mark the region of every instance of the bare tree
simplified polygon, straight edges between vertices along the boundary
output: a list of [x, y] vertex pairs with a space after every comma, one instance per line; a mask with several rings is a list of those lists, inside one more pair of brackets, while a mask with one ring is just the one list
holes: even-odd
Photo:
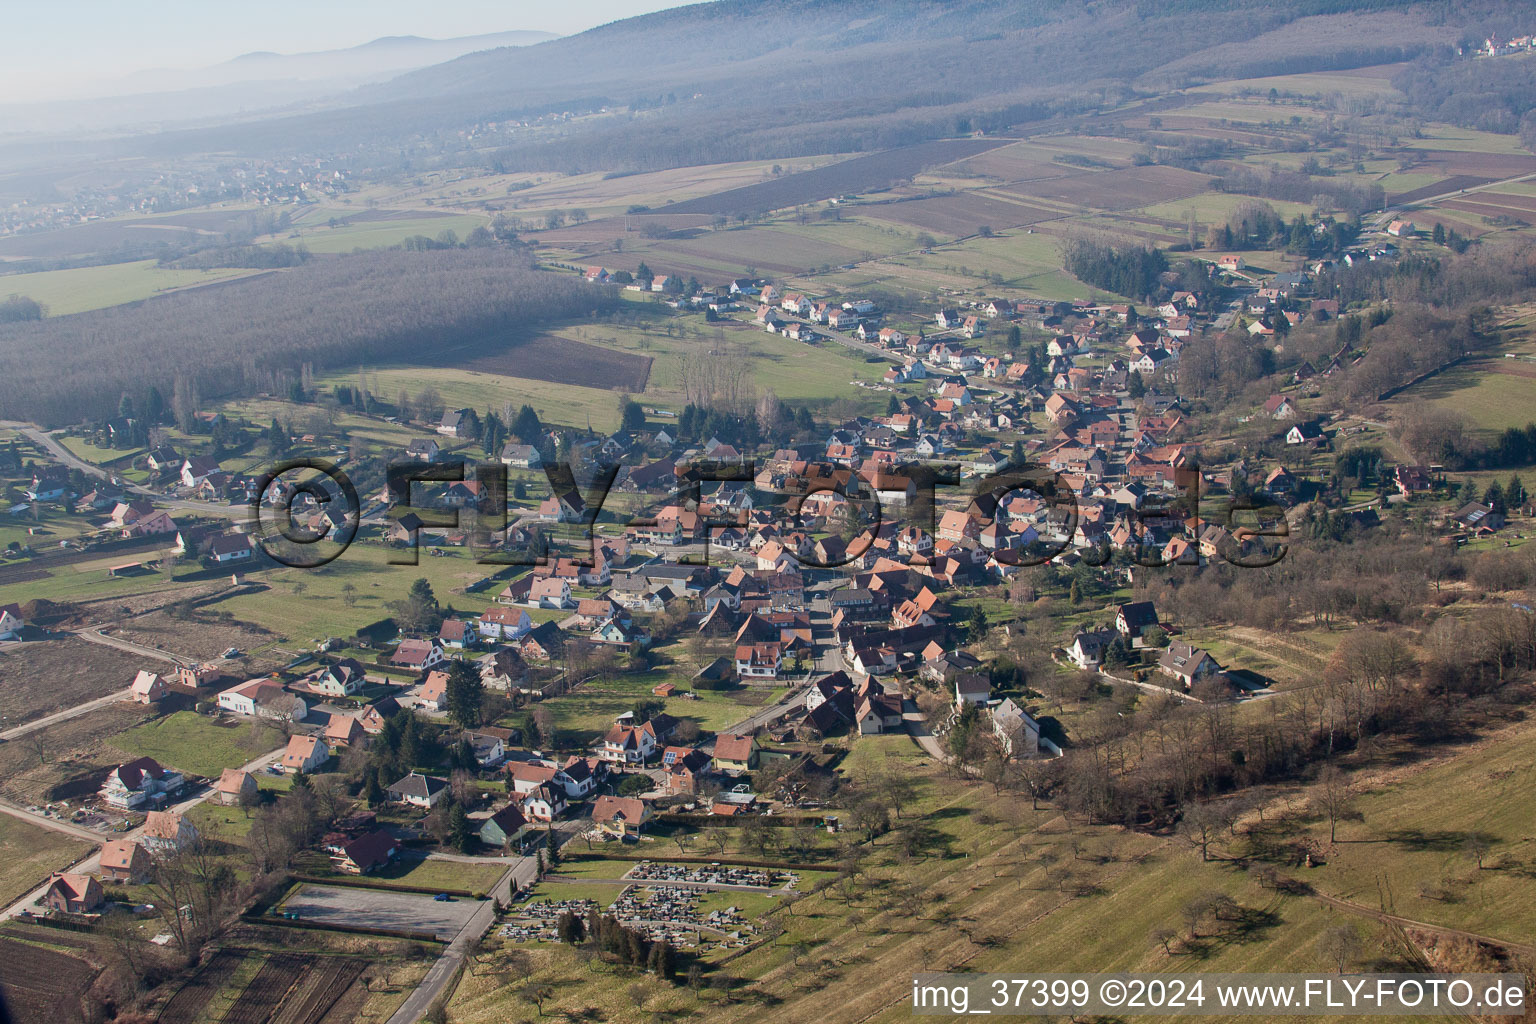
[[1314, 801], [1319, 810], [1327, 817], [1329, 824], [1329, 844], [1337, 842], [1337, 826], [1340, 821], [1362, 821], [1364, 816], [1355, 809], [1353, 787], [1347, 776], [1337, 766], [1328, 765], [1320, 775]]
[[1343, 974], [1347, 968], [1359, 957], [1364, 947], [1363, 940], [1356, 926], [1352, 923], [1342, 923], [1330, 927], [1322, 933], [1317, 941], [1318, 952], [1325, 959], [1335, 965], [1339, 974]]

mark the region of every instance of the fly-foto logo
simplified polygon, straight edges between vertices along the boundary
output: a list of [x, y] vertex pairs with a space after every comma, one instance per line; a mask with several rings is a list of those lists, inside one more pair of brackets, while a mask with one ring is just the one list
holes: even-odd
[[[1145, 498], [1118, 517], [1118, 534], [1105, 523], [1100, 503], [1086, 516], [1077, 491], [1061, 474], [1045, 467], [1011, 466], [966, 480], [958, 464], [914, 461], [862, 472], [835, 465], [816, 465], [758, 494], [751, 529], [781, 537], [827, 534], [833, 518], [843, 526], [837, 544], [780, 545], [784, 558], [808, 569], [835, 569], [864, 562], [880, 538], [896, 538], [880, 554], [913, 565], [931, 561], [938, 541], [973, 547], [1003, 567], [1039, 566], [1070, 551], [1092, 566], [1106, 565], [1120, 549], [1137, 565], [1150, 568], [1218, 560], [1243, 569], [1271, 566], [1286, 556], [1289, 533], [1282, 507], [1255, 498], [1232, 496], [1220, 504], [1219, 521], [1204, 514], [1199, 467], [1182, 467], [1170, 473], [1171, 490]], [[659, 515], [618, 511], [608, 505], [622, 466], [614, 464], [588, 466], [581, 478], [569, 462], [543, 466], [548, 491], [524, 543], [511, 543], [514, 526], [506, 466], [498, 463], [399, 461], [388, 464], [383, 498], [373, 515], [391, 546], [390, 564], [417, 564], [422, 530], [472, 532], [479, 563], [502, 565], [542, 565], [551, 558], [546, 526], [562, 529], [575, 548], [564, 555], [579, 565], [592, 565], [599, 521], [654, 537], [663, 523]], [[261, 476], [250, 516], [253, 534], [269, 556], [281, 564], [311, 569], [334, 561], [356, 538], [365, 518], [357, 490], [345, 473], [324, 459], [298, 458], [275, 464]], [[690, 527], [670, 542], [687, 544], [680, 561], [706, 565], [722, 533], [748, 528], [740, 508], [705, 496], [732, 485], [754, 485], [759, 475], [756, 459], [680, 462], [667, 508], [690, 514]]]

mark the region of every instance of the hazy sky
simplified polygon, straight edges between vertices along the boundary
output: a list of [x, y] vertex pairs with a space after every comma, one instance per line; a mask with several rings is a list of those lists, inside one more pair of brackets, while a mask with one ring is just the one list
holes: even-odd
[[136, 70], [205, 67], [251, 51], [300, 52], [353, 46], [387, 34], [441, 38], [511, 30], [539, 30], [568, 34], [626, 17], [681, 5], [694, 0], [581, 0], [574, 2], [511, 0], [266, 0], [255, 3], [220, 0], [6, 0], [0, 30], [0, 103], [48, 98], [46, 94], [21, 95], [22, 83], [35, 83], [47, 93], [76, 92], [83, 80], [108, 78]]

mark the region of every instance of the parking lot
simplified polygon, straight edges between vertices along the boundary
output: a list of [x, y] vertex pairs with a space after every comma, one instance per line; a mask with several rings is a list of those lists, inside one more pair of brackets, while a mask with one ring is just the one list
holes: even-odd
[[281, 910], [298, 914], [301, 919], [364, 928], [433, 932], [439, 940], [452, 940], [481, 905], [481, 901], [458, 897], [449, 902], [436, 902], [430, 895], [361, 888], [305, 884], [280, 905]]

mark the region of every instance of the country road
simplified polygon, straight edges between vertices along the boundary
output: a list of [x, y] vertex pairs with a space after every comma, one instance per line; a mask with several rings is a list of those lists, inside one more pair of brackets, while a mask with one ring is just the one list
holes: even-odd
[[[111, 481], [119, 478], [106, 470], [75, 455], [47, 432], [21, 421], [0, 420], [0, 427], [15, 429], [48, 451], [51, 456], [63, 465], [79, 470], [89, 476]], [[133, 493], [148, 497], [170, 508], [227, 518], [241, 511], [240, 507], [168, 497], [144, 486], [121, 480], [121, 486]]]
[[54, 724], [87, 714], [106, 706], [131, 698], [131, 689], [112, 693], [22, 724], [0, 732], [0, 741], [8, 742], [18, 739]]
[[178, 666], [192, 666], [196, 664], [195, 660], [158, 649], [107, 635], [97, 627], [86, 627], [72, 631], [76, 636], [85, 641], [110, 647], [126, 652], [140, 655], [169, 663]]

